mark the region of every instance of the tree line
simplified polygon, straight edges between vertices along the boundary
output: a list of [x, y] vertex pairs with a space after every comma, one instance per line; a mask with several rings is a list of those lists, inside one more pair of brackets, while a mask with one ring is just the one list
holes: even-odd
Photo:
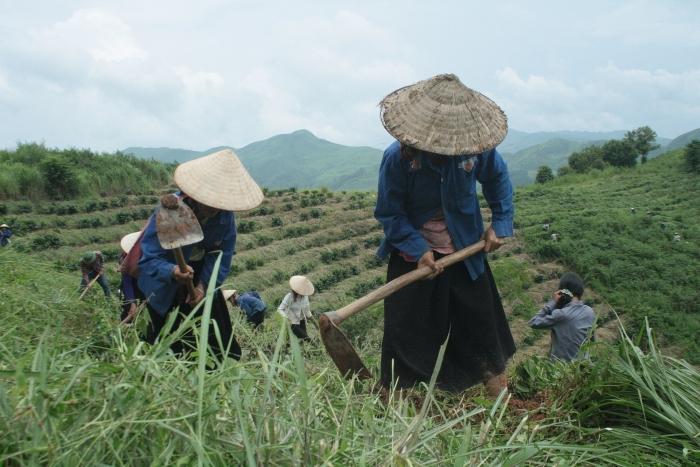
[[[557, 176], [562, 176], [574, 173], [581, 174], [587, 173], [594, 169], [602, 170], [608, 167], [615, 167], [632, 168], [636, 166], [638, 157], [643, 165], [647, 162], [649, 152], [660, 147], [658, 144], [654, 144], [657, 136], [656, 132], [648, 126], [644, 126], [627, 132], [622, 140], [610, 140], [601, 146], [591, 145], [571, 154], [568, 159], [568, 164], [561, 167], [557, 170]], [[700, 167], [700, 141], [694, 140], [686, 146], [685, 153], [686, 163], [690, 169], [697, 172]], [[543, 184], [556, 178], [550, 166], [542, 165], [538, 170], [535, 180], [537, 184]]]

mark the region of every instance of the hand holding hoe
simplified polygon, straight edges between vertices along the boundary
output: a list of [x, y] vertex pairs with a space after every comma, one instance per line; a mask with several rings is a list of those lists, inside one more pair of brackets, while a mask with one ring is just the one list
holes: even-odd
[[[158, 240], [164, 249], [172, 250], [180, 271], [184, 274], [188, 271], [181, 247], [202, 241], [204, 237], [201, 227], [192, 210], [175, 195], [166, 195], [161, 198], [160, 207], [156, 215], [156, 228]], [[196, 298], [196, 291], [191, 279], [186, 285], [191, 300]]]
[[[371, 293], [334, 312], [327, 312], [320, 315], [318, 320], [322, 339], [327, 350], [341, 373], [348, 379], [356, 375], [360, 379], [372, 378], [372, 374], [366, 367], [345, 335], [338, 327], [344, 320], [385, 298], [407, 285], [429, 276], [433, 271], [430, 267], [424, 266], [397, 278]], [[486, 241], [482, 240], [470, 246], [442, 258], [435, 263], [439, 266], [445, 268], [483, 250]]]
[[79, 300], [81, 300], [86, 293], [98, 279], [101, 275], [102, 274], [99, 274], [91, 281], [87, 285], [84, 290], [79, 297]]

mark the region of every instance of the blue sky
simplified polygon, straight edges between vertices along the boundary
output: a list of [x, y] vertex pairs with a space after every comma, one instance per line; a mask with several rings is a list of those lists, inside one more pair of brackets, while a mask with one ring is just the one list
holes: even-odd
[[379, 120], [378, 102], [392, 90], [441, 73], [454, 73], [468, 86], [492, 98], [508, 115], [510, 128], [526, 132], [564, 130], [606, 131], [627, 130], [649, 124], [660, 136], [672, 138], [700, 126], [700, 1], [440, 1], [196, 1], [0, 0], [0, 147], [14, 147], [17, 141], [44, 141], [47, 146], [63, 148], [71, 146], [109, 152], [131, 146], [172, 147], [201, 150], [220, 145], [238, 147], [279, 134], [306, 128], [321, 138], [346, 145], [383, 147], [391, 141]]

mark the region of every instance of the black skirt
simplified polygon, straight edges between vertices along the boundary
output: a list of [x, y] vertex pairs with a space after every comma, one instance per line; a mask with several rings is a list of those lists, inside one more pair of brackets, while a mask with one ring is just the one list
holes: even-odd
[[[242, 350], [233, 333], [232, 325], [226, 302], [221, 291], [217, 290], [214, 295], [210, 316], [211, 320], [209, 328], [208, 343], [217, 359], [222, 362], [222, 356], [228, 347], [227, 357], [238, 360], [241, 356]], [[180, 286], [166, 314], [162, 316], [147, 304], [151, 322], [148, 327], [146, 342], [153, 344], [165, 325], [169, 314], [179, 307], [179, 312], [172, 329], [177, 329], [182, 322], [192, 311], [192, 307], [185, 303], [187, 296], [187, 290], [185, 286]], [[181, 339], [173, 343], [171, 348], [175, 354], [185, 356], [196, 349], [196, 340], [191, 328], [182, 335]], [[196, 284], [203, 265], [203, 261], [189, 263], [194, 268], [194, 283]], [[219, 344], [214, 328], [214, 321], [217, 326], [222, 345]], [[194, 317], [201, 317], [204, 310], [203, 303]]]
[[[438, 387], [444, 391], [457, 392], [492, 378], [504, 372], [508, 359], [515, 353], [516, 349], [494, 279], [486, 260], [484, 273], [473, 281], [463, 261], [447, 268], [434, 279], [414, 282], [384, 300], [385, 327], [382, 346], [381, 381], [384, 387], [391, 388], [394, 381], [400, 389], [410, 388], [421, 382], [429, 382], [436, 363], [440, 347], [449, 336], [449, 341], [438, 377]], [[416, 269], [418, 263], [407, 261], [394, 250], [388, 266], [387, 282]], [[435, 253], [435, 260], [446, 255]]]

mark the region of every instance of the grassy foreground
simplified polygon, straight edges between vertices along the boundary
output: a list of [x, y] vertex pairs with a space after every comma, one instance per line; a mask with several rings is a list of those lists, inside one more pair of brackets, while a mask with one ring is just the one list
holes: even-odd
[[[118, 328], [116, 305], [95, 294], [82, 303], [64, 274], [55, 272], [51, 263], [37, 262], [32, 269], [8, 268], [0, 296], [3, 318], [0, 325], [0, 464], [9, 466], [40, 465], [93, 465], [128, 466], [163, 465], [455, 465], [670, 465], [694, 465], [700, 462], [700, 413], [698, 401], [699, 373], [687, 364], [658, 354], [650, 331], [635, 340], [625, 336], [617, 347], [602, 345], [593, 349], [595, 364], [554, 365], [539, 356], [521, 363], [512, 375], [515, 397], [505, 396], [495, 402], [483, 399], [483, 389], [477, 387], [458, 395], [441, 394], [425, 387], [405, 400], [393, 401], [370, 382], [343, 381], [317, 342], [302, 349], [287, 328], [272, 318], [264, 329], [253, 332], [234, 315], [234, 330], [245, 352], [241, 362], [227, 361], [207, 372], [208, 355], [204, 349], [190, 360], [177, 360], [168, 349], [176, 334], [151, 347], [138, 341], [136, 328]], [[209, 325], [207, 307], [201, 321], [191, 323], [205, 336]], [[3, 265], [23, 260], [21, 253], [2, 252]]]

